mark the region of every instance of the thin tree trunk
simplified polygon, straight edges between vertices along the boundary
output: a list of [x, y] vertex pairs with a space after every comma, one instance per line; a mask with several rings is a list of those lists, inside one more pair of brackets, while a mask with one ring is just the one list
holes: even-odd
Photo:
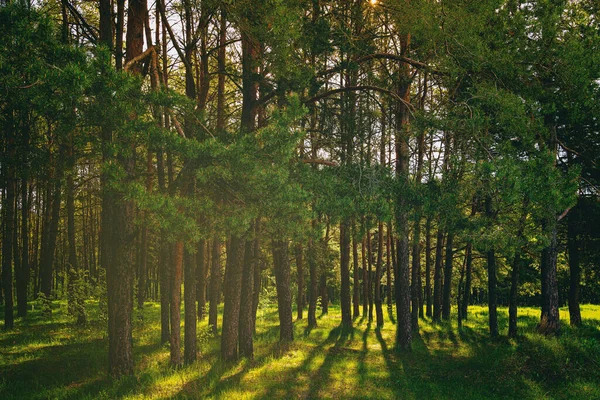
[[186, 364], [190, 364], [196, 361], [197, 355], [197, 329], [196, 286], [197, 286], [196, 273], [197, 264], [196, 259], [196, 255], [185, 249], [184, 260], [184, 291], [185, 313], [184, 317], [185, 323], [184, 348], [184, 360]]
[[[3, 212], [3, 227], [4, 227], [2, 239], [2, 278], [4, 297], [4, 330], [12, 330], [14, 327], [13, 294], [13, 268], [12, 264], [13, 260], [14, 218], [15, 188], [15, 173], [13, 165], [9, 162], [3, 170], [4, 175], [5, 193], [4, 203], [2, 208]], [[7, 146], [10, 150], [10, 153], [13, 157], [15, 152], [14, 138], [11, 131], [9, 130], [7, 141]]]
[[212, 328], [213, 335], [217, 333], [217, 329], [218, 323], [217, 319], [218, 309], [218, 305], [220, 301], [221, 293], [221, 267], [220, 263], [221, 255], [221, 245], [219, 236], [215, 234], [212, 241], [211, 262], [209, 300], [210, 300], [209, 311], [209, 319], [208, 323]]
[[367, 265], [366, 237], [365, 235], [361, 242], [362, 269], [363, 269], [362, 279], [363, 299], [363, 318], [366, 318], [368, 316], [369, 296], [369, 281]]
[[442, 306], [442, 258], [444, 242], [444, 234], [442, 228], [438, 225], [438, 229], [436, 241], [436, 248], [434, 272], [434, 287], [433, 322], [441, 322]]
[[198, 250], [196, 258], [196, 286], [196, 292], [198, 305], [197, 312], [197, 317], [199, 321], [203, 320], [205, 318], [206, 300], [206, 280], [207, 276], [206, 271], [207, 271], [206, 264], [207, 266], [206, 257], [206, 240], [202, 239], [198, 245]]
[[254, 282], [256, 263], [256, 256], [254, 252], [255, 249], [253, 240], [247, 240], [245, 246], [245, 250], [243, 262], [242, 283], [240, 308], [238, 340], [240, 356], [252, 359], [254, 355], [253, 347], [254, 320], [253, 315]]
[[274, 266], [277, 290], [278, 310], [280, 326], [280, 342], [289, 342], [293, 340], [292, 305], [290, 286], [290, 269], [288, 251], [288, 244], [287, 240], [274, 240], [272, 245], [273, 247], [273, 254]]
[[[492, 248], [487, 251], [488, 290], [489, 327], [491, 337], [498, 337], [497, 305], [497, 298], [496, 294], [497, 282], [496, 269], [495, 250]], [[485, 202], [485, 206], [486, 216], [489, 218], [493, 218], [492, 199], [489, 195]]]
[[[316, 313], [318, 292], [318, 274], [316, 257], [317, 257], [315, 245], [313, 239], [310, 237], [308, 244], [308, 249], [309, 279], [309, 296], [308, 319], [308, 327], [313, 328], [317, 327]], [[314, 222], [313, 227], [314, 229]]]
[[356, 231], [356, 228], [353, 224], [352, 237], [352, 245], [353, 267], [353, 297], [352, 301], [353, 305], [353, 318], [356, 318], [360, 316], [360, 287], [358, 251], [358, 247]]
[[445, 261], [443, 294], [442, 315], [442, 320], [450, 320], [451, 303], [452, 281], [453, 263], [453, 240], [454, 234], [450, 231], [447, 236], [446, 245]]
[[349, 330], [352, 326], [351, 301], [350, 290], [350, 270], [349, 266], [350, 262], [350, 227], [348, 221], [345, 220], [340, 223], [340, 248], [341, 260], [340, 264], [341, 284], [341, 290], [340, 297], [342, 317], [342, 327]]
[[297, 319], [300, 320], [303, 318], [304, 298], [304, 283], [303, 260], [303, 251], [302, 244], [296, 244], [295, 260], [296, 258], [297, 276]]
[[581, 315], [579, 301], [581, 275], [579, 249], [578, 231], [579, 217], [579, 209], [577, 206], [569, 212], [567, 224], [568, 224], [567, 244], [568, 252], [568, 258], [570, 270], [570, 283], [568, 301], [569, 306], [570, 324], [572, 326], [581, 326]]
[[183, 275], [183, 267], [184, 245], [182, 241], [179, 241], [173, 245], [173, 250], [171, 262], [172, 268], [171, 267], [170, 292], [170, 362], [173, 367], [178, 367], [182, 364], [181, 353], [181, 287]]
[[378, 246], [377, 261], [375, 275], [375, 296], [374, 303], [375, 301], [376, 321], [377, 327], [381, 328], [384, 324], [383, 317], [382, 301], [381, 296], [381, 282], [383, 254], [383, 241], [384, 237], [383, 232], [383, 223], [379, 221], [378, 228]]

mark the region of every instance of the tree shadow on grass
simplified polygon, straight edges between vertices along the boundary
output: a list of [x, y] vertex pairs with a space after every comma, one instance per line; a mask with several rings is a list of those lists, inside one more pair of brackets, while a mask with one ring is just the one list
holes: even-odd
[[387, 306], [388, 317], [392, 324], [396, 324], [395, 316], [393, 311], [393, 307]]

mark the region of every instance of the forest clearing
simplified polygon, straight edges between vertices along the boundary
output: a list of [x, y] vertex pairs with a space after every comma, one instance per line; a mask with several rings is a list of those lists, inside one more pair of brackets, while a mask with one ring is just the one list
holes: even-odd
[[0, 0], [0, 398], [321, 398], [600, 399], [600, 2], [595, 0]]

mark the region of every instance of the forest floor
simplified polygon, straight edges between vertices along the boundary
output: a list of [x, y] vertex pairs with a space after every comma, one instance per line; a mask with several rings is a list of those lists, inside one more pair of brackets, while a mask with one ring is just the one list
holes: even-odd
[[459, 331], [455, 322], [437, 325], [421, 320], [420, 335], [415, 337], [412, 354], [396, 354], [393, 350], [395, 327], [392, 313], [385, 311], [385, 326], [380, 330], [361, 318], [355, 320], [353, 332], [344, 333], [339, 329], [340, 308], [330, 306], [330, 313], [318, 319], [319, 328], [306, 331], [306, 319], [295, 322], [295, 341], [284, 349], [278, 345], [278, 321], [275, 307], [260, 307], [258, 315], [254, 360], [228, 364], [218, 360], [220, 338], [209, 335], [206, 320], [198, 324], [200, 356], [198, 362], [177, 370], [169, 368], [169, 346], [160, 345], [159, 304], [146, 303], [142, 314], [137, 310], [134, 334], [135, 376], [118, 380], [107, 379], [107, 339], [94, 302], [87, 303], [91, 321], [86, 327], [76, 327], [66, 313], [66, 302], [57, 301], [51, 318], [43, 317], [38, 310], [32, 311], [25, 321], [16, 320], [16, 329], [10, 332], [0, 331], [0, 399], [109, 399], [226, 398], [237, 399], [344, 398], [469, 399], [504, 398], [527, 399], [600, 399], [600, 306], [582, 306], [584, 325], [576, 329], [568, 327], [568, 310], [561, 309], [562, 333], [559, 338], [540, 336], [534, 333], [540, 310], [522, 307], [519, 311], [520, 337], [514, 341], [507, 338], [507, 308], [499, 309], [500, 338], [492, 341], [487, 334], [487, 311], [485, 307], [471, 306], [468, 320]]

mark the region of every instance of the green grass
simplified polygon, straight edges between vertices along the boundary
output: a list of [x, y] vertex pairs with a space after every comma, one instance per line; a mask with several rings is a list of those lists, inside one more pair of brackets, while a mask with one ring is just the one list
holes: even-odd
[[[330, 314], [319, 318], [319, 327], [308, 332], [305, 320], [295, 322], [295, 342], [284, 348], [278, 344], [278, 326], [276, 309], [267, 307], [259, 311], [254, 359], [227, 365], [219, 360], [219, 338], [209, 336], [205, 321], [198, 323], [201, 354], [198, 362], [177, 370], [169, 368], [169, 348], [160, 344], [159, 305], [146, 303], [141, 320], [136, 313], [134, 343], [136, 376], [113, 381], [107, 378], [107, 342], [102, 325], [97, 319], [95, 302], [87, 303], [92, 322], [84, 328], [75, 327], [66, 315], [66, 303], [55, 301], [53, 317], [45, 320], [36, 309], [23, 321], [17, 319], [15, 331], [0, 333], [0, 399], [107, 399], [230, 398], [234, 399], [317, 398], [495, 399], [500, 398], [536, 399], [600, 399], [600, 306], [583, 306], [584, 327], [573, 329], [568, 326], [568, 311], [561, 310], [563, 329], [560, 338], [538, 336], [534, 331], [540, 312], [532, 308], [521, 308], [519, 316], [520, 337], [515, 341], [502, 337], [492, 341], [487, 334], [487, 311], [485, 307], [470, 307], [469, 319], [459, 331], [455, 322], [436, 325], [422, 320], [420, 333], [414, 340], [413, 353], [397, 355], [393, 350], [395, 327], [386, 311], [385, 327], [379, 331], [362, 319], [355, 320], [355, 328], [350, 332], [342, 332], [338, 326], [340, 321], [339, 308], [330, 306]], [[499, 309], [501, 335], [507, 332], [507, 309]]]

